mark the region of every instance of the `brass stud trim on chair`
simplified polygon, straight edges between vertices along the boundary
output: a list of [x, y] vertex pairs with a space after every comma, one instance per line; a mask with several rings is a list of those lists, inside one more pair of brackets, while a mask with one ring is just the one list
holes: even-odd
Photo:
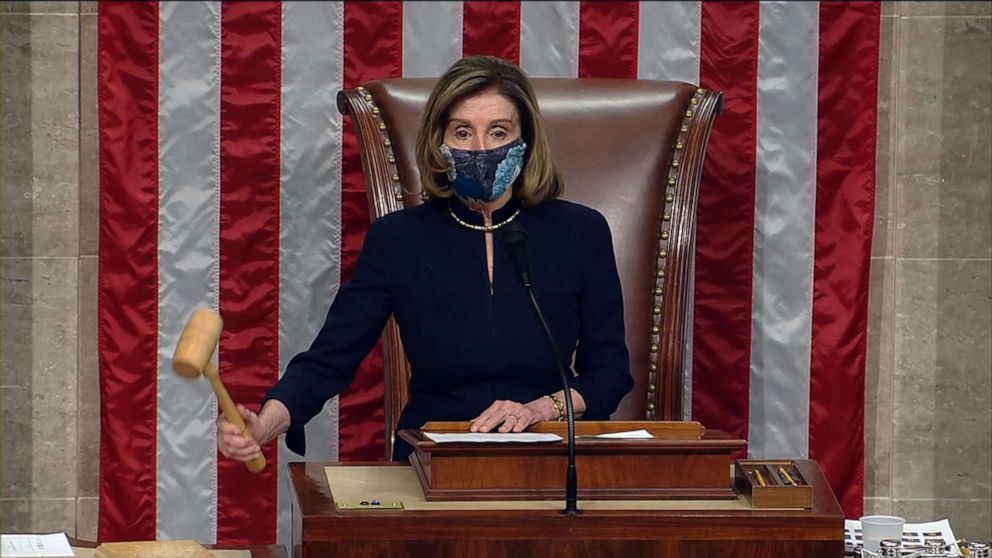
[[[701, 87], [696, 89], [694, 93], [689, 99], [679, 131], [679, 135], [675, 138], [667, 181], [668, 190], [665, 196], [662, 218], [663, 223], [658, 236], [664, 241], [670, 240], [670, 234], [663, 222], [671, 222], [674, 211], [675, 192], [683, 175], [681, 160], [688, 143], [687, 136], [690, 130], [690, 121], [694, 116], [708, 91]], [[660, 316], [663, 304], [664, 286], [660, 283], [654, 290], [655, 297], [653, 311], [654, 316]], [[658, 259], [658, 267], [655, 274], [658, 279], [663, 279], [667, 276], [664, 268], [668, 253], [666, 248], [659, 247]], [[656, 372], [659, 367], [657, 345], [652, 343], [649, 362], [651, 371]], [[648, 410], [647, 417], [653, 419], [655, 404], [653, 390], [649, 390], [647, 406]], [[651, 333], [660, 334], [660, 324], [654, 324]]]
[[404, 195], [399, 173], [396, 167], [396, 159], [394, 154], [391, 149], [392, 142], [389, 138], [386, 124], [381, 117], [381, 111], [374, 101], [372, 94], [368, 92], [364, 86], [359, 86], [355, 88], [359, 93], [370, 106], [370, 110], [374, 118], [378, 129], [382, 134], [382, 144], [386, 149], [387, 161], [393, 167], [390, 179], [396, 186], [394, 193], [394, 199], [401, 203], [404, 199]]
[[[687, 108], [672, 150], [672, 157], [669, 166], [664, 205], [662, 209], [662, 226], [658, 235], [661, 241], [668, 241], [671, 237], [671, 233], [663, 223], [672, 221], [673, 206], [675, 199], [675, 191], [679, 184], [679, 178], [682, 171], [682, 159], [687, 144], [686, 135], [689, 131], [689, 119], [695, 115], [693, 108], [699, 105], [701, 99], [695, 95], [690, 98], [691, 108]], [[658, 279], [665, 279], [665, 262], [668, 257], [667, 245], [663, 244], [658, 247], [658, 267], [654, 272]], [[654, 315], [660, 318], [664, 304], [663, 297], [665, 293], [664, 285], [659, 284], [654, 287]], [[659, 347], [657, 343], [651, 343], [649, 354], [652, 372], [656, 373], [659, 368]], [[655, 404], [654, 399], [655, 395], [652, 390], [648, 395], [648, 418], [653, 418]], [[651, 327], [651, 333], [656, 336], [661, 334], [661, 324], [656, 324]]]
[[648, 383], [647, 389], [649, 393], [653, 393], [656, 389], [656, 385], [653, 383], [649, 384]]

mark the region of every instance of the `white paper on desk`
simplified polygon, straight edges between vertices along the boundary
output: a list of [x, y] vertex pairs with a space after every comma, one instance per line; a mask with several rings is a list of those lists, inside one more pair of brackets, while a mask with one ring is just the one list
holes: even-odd
[[21, 558], [38, 557], [55, 558], [75, 556], [64, 533], [42, 534], [32, 534], [23, 535], [15, 534], [6, 534], [0, 535], [0, 556], [7, 558]]
[[654, 437], [651, 433], [644, 429], [636, 430], [604, 433], [592, 436], [583, 436], [583, 438], [616, 439], [653, 439]]
[[534, 433], [530, 432], [510, 433], [503, 433], [493, 432], [483, 433], [479, 432], [459, 433], [447, 433], [423, 432], [426, 437], [438, 443], [463, 442], [487, 443], [492, 442], [500, 443], [511, 442], [517, 443], [550, 442], [563, 441], [559, 435], [551, 433]]

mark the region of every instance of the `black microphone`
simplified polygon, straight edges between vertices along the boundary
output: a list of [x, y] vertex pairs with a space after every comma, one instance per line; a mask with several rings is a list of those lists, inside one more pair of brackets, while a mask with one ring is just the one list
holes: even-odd
[[552, 354], [561, 376], [566, 411], [568, 454], [568, 465], [566, 481], [566, 499], [565, 514], [576, 515], [580, 513], [577, 507], [577, 485], [574, 412], [568, 376], [564, 367], [559, 348], [538, 304], [533, 292], [531, 277], [531, 262], [528, 242], [525, 230], [519, 222], [513, 220], [504, 227], [503, 244], [513, 265], [529, 295], [530, 300], [548, 341]]
[[[516, 221], [512, 221], [506, 225], [503, 241], [509, 257], [514, 268], [520, 277], [525, 288], [530, 290], [532, 286], [531, 279], [531, 262], [529, 250], [529, 244], [524, 230], [520, 224]], [[536, 310], [540, 315], [540, 309]]]

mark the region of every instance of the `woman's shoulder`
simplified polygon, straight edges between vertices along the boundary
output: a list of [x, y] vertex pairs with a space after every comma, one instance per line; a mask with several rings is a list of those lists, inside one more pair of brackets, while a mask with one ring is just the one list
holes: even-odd
[[399, 234], [406, 235], [417, 230], [417, 228], [428, 225], [436, 221], [438, 212], [437, 208], [433, 207], [431, 201], [427, 202], [388, 213], [376, 219], [371, 225], [370, 230], [375, 229], [380, 234], [388, 235], [393, 234]]
[[556, 199], [541, 203], [533, 208], [535, 216], [542, 219], [550, 219], [559, 224], [565, 224], [584, 229], [588, 227], [600, 228], [604, 226], [608, 228], [607, 220], [597, 209], [578, 203], [560, 199]]

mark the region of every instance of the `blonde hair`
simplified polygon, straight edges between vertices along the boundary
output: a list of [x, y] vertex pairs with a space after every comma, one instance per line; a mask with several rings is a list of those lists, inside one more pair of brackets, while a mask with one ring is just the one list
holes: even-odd
[[563, 182], [560, 171], [548, 144], [544, 124], [531, 83], [522, 70], [515, 65], [496, 57], [479, 55], [464, 58], [454, 63], [439, 79], [431, 92], [422, 115], [416, 143], [416, 158], [422, 186], [428, 198], [446, 198], [454, 195], [445, 178], [450, 165], [440, 151], [452, 107], [461, 100], [490, 89], [494, 90], [514, 103], [520, 115], [521, 137], [528, 145], [523, 171], [514, 186], [514, 193], [524, 207], [532, 207], [544, 201], [558, 198], [563, 192]]

